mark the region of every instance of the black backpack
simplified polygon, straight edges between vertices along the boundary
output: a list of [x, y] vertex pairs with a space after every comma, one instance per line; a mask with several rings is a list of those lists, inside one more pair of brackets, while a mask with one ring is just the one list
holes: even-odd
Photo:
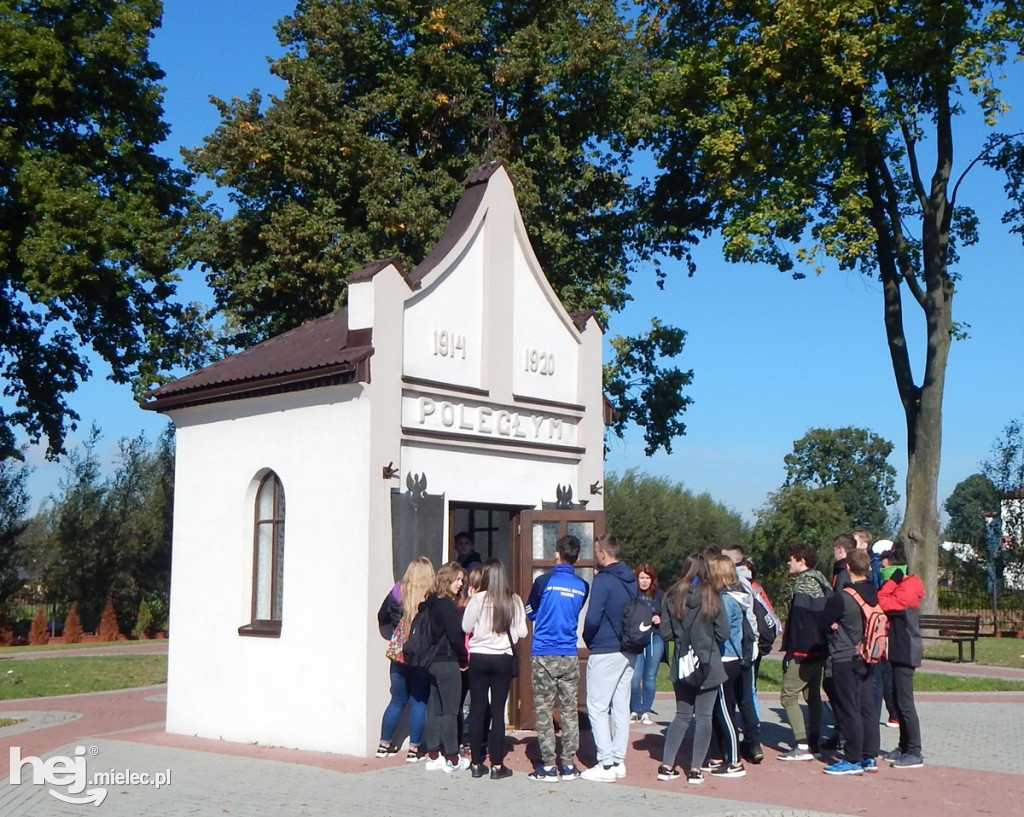
[[623, 608], [620, 631], [620, 649], [625, 653], [638, 654], [643, 652], [651, 640], [651, 636], [654, 629], [653, 619], [654, 611], [650, 605], [638, 595], [630, 599]]
[[742, 618], [742, 639], [740, 660], [743, 667], [748, 668], [752, 665], [754, 658], [754, 644], [758, 641], [758, 637], [751, 626], [745, 612]]
[[760, 655], [766, 655], [770, 653], [778, 633], [778, 626], [768, 611], [755, 595], [753, 608], [758, 624], [758, 629], [757, 638]]
[[430, 608], [426, 607], [418, 611], [412, 622], [409, 633], [404, 643], [403, 650], [404, 663], [412, 667], [425, 668], [429, 667], [437, 653], [439, 648], [439, 641], [434, 638], [431, 623]]

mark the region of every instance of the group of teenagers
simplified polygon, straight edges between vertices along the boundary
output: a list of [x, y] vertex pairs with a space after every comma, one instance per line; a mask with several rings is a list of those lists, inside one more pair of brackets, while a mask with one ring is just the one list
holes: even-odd
[[[834, 562], [831, 582], [817, 568], [817, 549], [805, 543], [786, 546], [787, 568], [795, 580], [782, 646], [784, 652], [781, 702], [793, 734], [793, 748], [777, 757], [781, 760], [806, 761], [827, 750], [839, 753], [824, 769], [828, 775], [856, 775], [878, 771], [882, 701], [889, 711], [885, 724], [899, 729], [898, 745], [880, 757], [898, 768], [923, 767], [920, 723], [914, 699], [914, 673], [924, 657], [918, 611], [926, 590], [919, 577], [909, 572], [903, 547], [884, 539], [872, 545], [870, 535], [863, 530], [839, 535], [833, 542]], [[881, 612], [885, 614], [886, 653], [880, 661], [865, 657], [867, 623]], [[826, 693], [835, 717], [836, 733], [827, 740], [822, 737], [822, 689]], [[807, 703], [806, 723], [799, 704], [801, 695]]]
[[[416, 558], [382, 603], [378, 616], [382, 635], [389, 640], [391, 699], [383, 715], [377, 758], [394, 756], [401, 748], [393, 739], [403, 711], [408, 707], [409, 762], [425, 761], [426, 770], [502, 779], [513, 775], [505, 763], [505, 708], [517, 664], [516, 645], [532, 625], [530, 672], [540, 758], [530, 780], [612, 782], [624, 778], [631, 723], [651, 724], [658, 665], [668, 658], [677, 711], [667, 729], [657, 780], [702, 783], [705, 775], [732, 779], [746, 775], [743, 761], [762, 762], [756, 680], [761, 658], [780, 631], [777, 617], [740, 547], [707, 547], [685, 557], [680, 578], [664, 593], [650, 564], [631, 569], [619, 559], [619, 542], [609, 533], [592, 543], [597, 570], [590, 586], [574, 570], [582, 545], [574, 535], [556, 541], [553, 568], [536, 578], [525, 603], [512, 591], [507, 572], [499, 559], [480, 560], [467, 534], [456, 536], [458, 559], [434, 570], [428, 558]], [[809, 544], [787, 546], [789, 571], [796, 579], [784, 638], [782, 702], [794, 736], [793, 748], [777, 756], [785, 760], [811, 759], [821, 749], [822, 683], [834, 711], [841, 756], [824, 767], [828, 774], [851, 774], [877, 770], [880, 702], [874, 683], [876, 666], [859, 658], [857, 647], [865, 633], [861, 602], [881, 605], [892, 618], [890, 698], [900, 729], [900, 746], [887, 756], [894, 765], [921, 765], [920, 730], [913, 702], [913, 669], [920, 664], [920, 641], [915, 617], [924, 589], [894, 548], [874, 570], [885, 578], [876, 590], [869, 555], [852, 536], [837, 539], [833, 583], [816, 570], [816, 552]], [[584, 609], [582, 638], [587, 647], [586, 702], [597, 762], [583, 771], [578, 766], [579, 621]], [[435, 644], [429, 666], [412, 666], [403, 659], [402, 643], [416, 627], [417, 616], [428, 619]], [[650, 637], [641, 652], [624, 646], [623, 628], [638, 603], [649, 607]], [[801, 694], [808, 704], [807, 725], [798, 703]], [[560, 741], [556, 741], [555, 711], [560, 712]], [[462, 718], [468, 694], [469, 715]]]

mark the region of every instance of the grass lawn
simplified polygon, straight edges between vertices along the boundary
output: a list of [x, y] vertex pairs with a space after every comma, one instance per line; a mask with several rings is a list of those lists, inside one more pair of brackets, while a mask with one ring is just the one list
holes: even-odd
[[[982, 665], [1024, 668], [1024, 639], [1010, 638], [980, 637], [975, 645], [977, 662]], [[953, 642], [928, 639], [925, 642], [925, 657], [932, 660], [949, 661], [955, 666], [957, 657], [957, 645]], [[965, 645], [964, 650], [965, 657], [970, 658], [969, 645]]]
[[0, 661], [0, 701], [131, 688], [165, 683], [167, 675], [167, 656], [160, 654], [92, 656], [76, 656], [45, 658], [23, 661]]

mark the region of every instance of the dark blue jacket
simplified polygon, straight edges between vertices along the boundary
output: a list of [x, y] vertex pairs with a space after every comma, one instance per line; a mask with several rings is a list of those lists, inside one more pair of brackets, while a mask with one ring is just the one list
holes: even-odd
[[575, 574], [573, 567], [567, 564], [557, 564], [552, 570], [539, 576], [534, 583], [526, 604], [526, 616], [534, 622], [534, 626], [531, 651], [532, 655], [577, 656], [577, 635], [579, 616], [589, 592], [588, 584]]
[[623, 562], [616, 562], [601, 570], [594, 578], [590, 601], [584, 623], [583, 637], [592, 654], [609, 654], [621, 651], [620, 642], [622, 615], [626, 602], [637, 595], [637, 585], [635, 576], [630, 568]]

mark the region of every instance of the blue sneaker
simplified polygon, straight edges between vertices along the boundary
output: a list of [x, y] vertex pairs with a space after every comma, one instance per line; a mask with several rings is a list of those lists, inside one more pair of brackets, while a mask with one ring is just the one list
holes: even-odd
[[582, 772], [575, 764], [571, 765], [563, 765], [561, 768], [561, 778], [562, 782], [580, 779]]
[[535, 770], [527, 775], [528, 779], [541, 782], [546, 782], [555, 783], [559, 782], [559, 776], [557, 768], [554, 765], [550, 766], [538, 765]]
[[866, 758], [861, 761], [861, 766], [864, 772], [873, 773], [878, 771], [878, 766], [875, 758]]
[[826, 774], [837, 775], [861, 775], [864, 770], [860, 763], [854, 764], [844, 759], [840, 759], [832, 764], [825, 766], [823, 770]]

